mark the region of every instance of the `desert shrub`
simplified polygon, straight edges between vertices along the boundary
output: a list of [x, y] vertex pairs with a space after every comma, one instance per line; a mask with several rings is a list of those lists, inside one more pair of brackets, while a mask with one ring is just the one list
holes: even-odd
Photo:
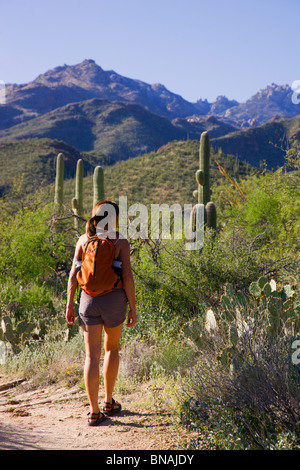
[[54, 329], [51, 332], [53, 339], [41, 342], [32, 342], [23, 347], [17, 355], [11, 352], [7, 352], [5, 364], [1, 366], [4, 373], [9, 374], [19, 374], [28, 379], [35, 385], [45, 385], [62, 381], [69, 385], [73, 385], [81, 382], [83, 377], [84, 349], [84, 343], [81, 335], [76, 335], [66, 342], [60, 334], [55, 338], [53, 333]]
[[129, 341], [123, 344], [120, 351], [121, 356], [120, 371], [121, 378], [130, 378], [139, 381], [153, 379], [160, 377], [165, 378], [184, 376], [189, 367], [191, 361], [194, 354], [194, 347], [190, 344], [176, 340], [168, 340], [165, 342], [161, 341], [155, 344], [142, 339]]
[[146, 380], [149, 379], [150, 373], [151, 364], [155, 353], [155, 347], [143, 340], [134, 340], [123, 345], [120, 351], [120, 376], [123, 380], [124, 378], [128, 379], [129, 378], [138, 381]]
[[33, 281], [41, 284], [50, 277], [55, 275], [57, 266], [61, 261], [65, 260], [66, 255], [65, 248], [65, 238], [64, 233], [51, 230], [51, 221], [54, 214], [52, 204], [50, 204], [33, 209], [29, 207], [24, 207], [12, 213], [7, 203], [2, 201], [0, 208], [1, 216], [1, 231], [2, 237], [0, 249], [0, 261], [1, 275], [12, 280], [22, 280], [23, 284]]
[[[261, 280], [251, 286], [252, 295], [245, 297], [241, 292], [235, 293], [229, 285], [214, 315], [211, 310], [206, 319], [206, 327], [203, 321], [197, 320], [199, 326], [198, 333], [188, 324], [185, 333], [198, 347], [197, 361], [191, 371], [189, 383], [184, 386], [186, 398], [182, 411], [183, 421], [189, 426], [202, 432], [204, 428], [208, 434], [207, 447], [226, 449], [232, 448], [257, 449], [266, 449], [279, 448], [284, 440], [290, 446], [300, 449], [300, 416], [298, 403], [300, 390], [300, 372], [299, 365], [293, 361], [293, 345], [298, 332], [300, 323], [299, 300], [295, 293], [287, 294], [288, 289], [272, 291], [270, 284]], [[195, 447], [200, 443], [194, 440], [190, 446]]]
[[178, 333], [185, 322], [200, 312], [204, 312], [209, 307], [217, 304], [225, 283], [229, 282], [235, 288], [246, 292], [249, 284], [260, 276], [266, 274], [278, 280], [284, 279], [289, 274], [293, 274], [297, 277], [298, 262], [296, 255], [291, 254], [289, 258], [273, 258], [272, 250], [268, 253], [262, 254], [260, 249], [265, 236], [259, 237], [248, 235], [242, 226], [222, 230], [216, 234], [211, 231], [206, 232], [204, 245], [201, 252], [186, 251], [185, 242], [171, 240], [156, 245], [151, 242], [141, 243], [137, 246], [133, 256], [133, 267], [136, 285], [137, 307], [139, 314], [139, 323], [134, 331], [142, 337], [148, 335], [153, 337], [155, 331], [168, 332], [172, 335]]
[[272, 173], [268, 173], [252, 176], [244, 180], [243, 189], [245, 196], [237, 205], [229, 204], [222, 210], [221, 221], [222, 225], [243, 227], [250, 236], [260, 239], [260, 247], [262, 255], [267, 254], [275, 259], [286, 256], [293, 256], [293, 252], [299, 247], [299, 237], [300, 203], [298, 194], [299, 178], [299, 169], [297, 170], [286, 172], [283, 167]]

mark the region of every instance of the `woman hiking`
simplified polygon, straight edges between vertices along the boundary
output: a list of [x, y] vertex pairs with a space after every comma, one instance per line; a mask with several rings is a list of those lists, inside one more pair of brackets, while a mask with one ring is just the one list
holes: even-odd
[[[106, 416], [111, 416], [121, 410], [121, 404], [114, 400], [113, 393], [119, 367], [119, 342], [124, 322], [126, 318], [127, 304], [129, 304], [129, 310], [127, 318], [127, 326], [132, 327], [136, 323], [135, 292], [134, 281], [130, 261], [130, 247], [128, 241], [120, 236], [115, 230], [118, 225], [119, 208], [116, 203], [109, 201], [100, 201], [93, 207], [92, 216], [86, 224], [86, 233], [80, 236], [76, 245], [73, 262], [68, 281], [66, 317], [68, 324], [72, 325], [75, 321], [74, 296], [79, 282], [81, 288], [78, 314], [80, 323], [83, 329], [86, 355], [84, 370], [84, 381], [90, 405], [90, 411], [88, 415], [88, 425], [96, 426], [105, 420]], [[100, 411], [98, 402], [99, 384], [99, 368], [102, 334], [103, 328], [105, 333], [104, 342], [105, 353], [103, 367], [105, 398], [102, 412]], [[111, 268], [111, 264], [116, 258], [122, 265], [121, 275]], [[81, 265], [78, 270], [77, 264]]]

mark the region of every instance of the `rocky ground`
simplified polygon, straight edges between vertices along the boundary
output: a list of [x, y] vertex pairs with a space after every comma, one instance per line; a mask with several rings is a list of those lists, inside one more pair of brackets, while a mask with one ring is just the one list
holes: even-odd
[[68, 389], [64, 386], [53, 385], [42, 389], [35, 388], [26, 381], [10, 381], [0, 378], [0, 450], [161, 450], [184, 449], [189, 437], [184, 429], [178, 424], [178, 420], [165, 409], [157, 410], [142, 406], [146, 395], [154, 392], [145, 385], [127, 396], [118, 395], [117, 399], [122, 403], [123, 410], [116, 416], [109, 418], [98, 427], [87, 426], [87, 414], [89, 409], [85, 393], [76, 386]]

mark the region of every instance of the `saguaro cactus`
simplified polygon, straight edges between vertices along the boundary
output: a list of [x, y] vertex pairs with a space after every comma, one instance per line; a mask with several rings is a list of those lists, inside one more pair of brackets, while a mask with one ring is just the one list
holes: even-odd
[[82, 217], [83, 211], [83, 176], [84, 174], [83, 161], [84, 160], [80, 159], [77, 162], [76, 172], [75, 193], [75, 197], [77, 201], [77, 207], [78, 215]]
[[209, 136], [206, 131], [201, 134], [200, 142], [199, 155], [199, 169], [196, 173], [196, 180], [198, 184], [198, 189], [193, 192], [194, 196], [198, 198], [198, 204], [204, 204], [205, 208], [205, 223], [207, 227], [216, 228], [216, 208], [214, 203], [210, 199], [211, 192], [210, 187], [209, 168], [210, 170], [210, 145]]
[[[76, 172], [75, 185], [75, 196], [72, 200], [72, 208], [75, 215], [76, 216], [78, 216], [82, 217], [83, 213], [83, 162], [80, 158], [77, 162]], [[78, 221], [77, 217], [75, 217], [74, 224], [76, 229], [77, 227], [78, 230]]]
[[210, 200], [210, 184], [209, 177], [210, 155], [210, 147], [209, 136], [207, 132], [203, 132], [200, 139], [199, 158], [199, 169], [196, 173], [196, 180], [198, 184], [198, 203], [206, 205]]
[[56, 172], [55, 189], [55, 193], [54, 202], [57, 208], [61, 207], [63, 203], [63, 195], [64, 173], [64, 157], [62, 153], [59, 153], [57, 157], [56, 164]]
[[103, 169], [101, 166], [97, 166], [94, 171], [93, 178], [93, 206], [99, 201], [104, 199], [104, 174]]

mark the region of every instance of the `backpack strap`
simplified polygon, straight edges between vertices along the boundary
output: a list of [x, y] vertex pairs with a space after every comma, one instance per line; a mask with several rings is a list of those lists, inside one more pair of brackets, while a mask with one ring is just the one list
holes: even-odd
[[115, 246], [117, 243], [120, 239], [119, 235], [114, 242], [113, 242]]
[[83, 244], [82, 249], [82, 261], [83, 261], [86, 251], [88, 244], [95, 239], [95, 240], [99, 238], [95, 236], [96, 237], [89, 237], [85, 243]]
[[[100, 238], [96, 235], [92, 237], [89, 237], [87, 241], [84, 243], [83, 248], [83, 259], [85, 254], [87, 247], [87, 246], [91, 241], [96, 240], [94, 241], [98, 241], [102, 238]], [[119, 239], [119, 233], [118, 236], [116, 240], [113, 240], [107, 236], [104, 238], [103, 239], [107, 240], [111, 243], [115, 249], [115, 246]], [[99, 245], [97, 242], [96, 253]]]

